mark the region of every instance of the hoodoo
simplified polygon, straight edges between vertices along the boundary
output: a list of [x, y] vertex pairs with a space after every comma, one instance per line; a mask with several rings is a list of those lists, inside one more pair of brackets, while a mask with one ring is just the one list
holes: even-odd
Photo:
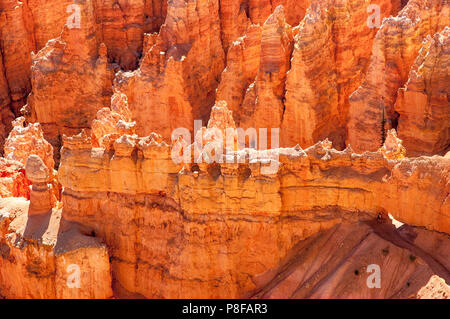
[[[448, 0], [81, 0], [0, 0], [0, 298], [226, 298], [450, 298], [450, 5]], [[214, 305], [187, 301], [177, 314], [216, 316], [220, 314], [273, 314], [268, 301]]]

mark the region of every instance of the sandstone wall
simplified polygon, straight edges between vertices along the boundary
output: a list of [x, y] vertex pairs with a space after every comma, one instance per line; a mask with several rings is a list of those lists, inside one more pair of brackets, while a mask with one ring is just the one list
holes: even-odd
[[[280, 149], [280, 168], [277, 173], [266, 175], [261, 173], [261, 162], [257, 161], [252, 164], [211, 164], [175, 165], [170, 156], [170, 147], [163, 142], [150, 141], [137, 138], [121, 138], [114, 144], [115, 152], [92, 147], [88, 137], [80, 135], [65, 140], [58, 178], [64, 187], [64, 217], [72, 221], [81, 222], [95, 231], [112, 250], [112, 269], [117, 291], [142, 295], [146, 297], [242, 297], [255, 290], [255, 277], [269, 269], [276, 268], [289, 250], [299, 241], [336, 224], [367, 220], [388, 212], [401, 221], [439, 231], [450, 233], [450, 223], [448, 193], [449, 159], [437, 156], [391, 161], [384, 158], [381, 152], [356, 154], [349, 149], [340, 152], [330, 148], [330, 143], [322, 142], [304, 151], [300, 149]], [[145, 282], [139, 278], [153, 278]]]
[[[370, 64], [363, 83], [350, 97], [350, 106], [348, 128], [348, 143], [357, 151], [369, 150], [373, 151], [382, 145], [384, 130], [391, 128], [396, 128], [399, 119], [394, 107], [398, 91], [407, 82], [410, 70], [413, 65], [425, 37], [441, 31], [450, 23], [449, 14], [450, 7], [448, 1], [430, 0], [426, 1], [410, 0], [397, 17], [390, 17], [385, 20], [377, 34], [374, 42]], [[443, 67], [445, 70], [445, 65], [436, 64], [437, 68]]]
[[450, 28], [446, 27], [442, 32], [434, 34], [433, 38], [429, 37], [423, 45], [411, 69], [408, 80], [404, 87], [399, 89], [395, 106], [395, 110], [399, 115], [398, 128], [399, 136], [404, 142], [410, 156], [417, 156], [421, 154], [445, 154], [450, 148], [450, 110], [448, 97], [450, 93], [448, 84], [450, 80]]
[[[65, 298], [107, 298], [112, 297], [110, 265], [108, 251], [106, 247], [99, 239], [87, 236], [79, 232], [76, 226], [61, 221], [61, 211], [55, 210], [47, 214], [28, 216], [29, 202], [24, 199], [9, 198], [0, 200], [0, 291], [1, 295], [7, 298], [42, 298], [46, 299]], [[73, 276], [78, 276], [79, 281]]]

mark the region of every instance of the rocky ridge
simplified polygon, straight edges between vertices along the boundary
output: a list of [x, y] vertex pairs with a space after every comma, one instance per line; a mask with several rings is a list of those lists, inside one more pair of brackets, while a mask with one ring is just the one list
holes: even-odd
[[[4, 150], [0, 163], [0, 296], [11, 298], [99, 298], [122, 297], [171, 298], [279, 298], [448, 298], [450, 217], [449, 186], [450, 153], [448, 81], [449, 6], [447, 0], [375, 0], [370, 3], [362, 0], [247, 0], [148, 0], [108, 1], [0, 0], [0, 144]], [[382, 289], [369, 289], [365, 282], [370, 264], [380, 265], [384, 280]], [[369, 4], [380, 9], [380, 16], [371, 20]], [[242, 140], [239, 129], [256, 132]]]

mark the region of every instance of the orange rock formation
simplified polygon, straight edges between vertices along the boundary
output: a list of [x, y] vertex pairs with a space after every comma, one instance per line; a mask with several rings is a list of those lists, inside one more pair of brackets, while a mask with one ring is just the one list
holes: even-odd
[[41, 126], [39, 123], [30, 123], [24, 127], [25, 121], [24, 117], [20, 117], [12, 122], [13, 127], [5, 143], [4, 150], [4, 158], [17, 161], [25, 165], [29, 155], [34, 154], [39, 156], [45, 164], [49, 172], [50, 177], [54, 175], [53, 171], [54, 167], [53, 152], [53, 147], [45, 140]]
[[[4, 151], [0, 161], [0, 296], [8, 298], [242, 298], [449, 298], [450, 275], [450, 144], [449, 63], [450, 7], [447, 0], [270, 0], [148, 0], [112, 1], [0, 0], [0, 147]], [[380, 288], [372, 289], [365, 282], [372, 265], [379, 266], [383, 280]]]
[[214, 103], [214, 95], [218, 82], [218, 78], [223, 69], [224, 59], [224, 52], [221, 44], [220, 33], [219, 4], [217, 0], [202, 0], [192, 1], [176, 0], [168, 2], [166, 19], [159, 32], [147, 35], [144, 43], [145, 51], [139, 69], [131, 73], [127, 72], [119, 74], [115, 81], [115, 89], [127, 95], [130, 108], [137, 122], [137, 132], [142, 135], [147, 135], [154, 131], [158, 131], [162, 136], [169, 139], [174, 128], [182, 127], [193, 130], [193, 119], [207, 121], [211, 107]]
[[[163, 143], [152, 143], [153, 152], [149, 152], [138, 139], [125, 135], [115, 141], [113, 155], [102, 149], [91, 149], [91, 139], [82, 135], [66, 139], [62, 153], [59, 178], [64, 187], [64, 217], [69, 220], [84, 223], [95, 230], [112, 249], [113, 260], [112, 267], [119, 294], [137, 294], [147, 297], [243, 297], [255, 289], [254, 279], [265, 270], [276, 268], [296, 242], [338, 224], [369, 220], [385, 210], [399, 220], [442, 232], [450, 232], [449, 204], [446, 200], [449, 182], [449, 159], [440, 157], [401, 160], [397, 159], [386, 160], [380, 152], [361, 155], [355, 154], [349, 149], [340, 152], [331, 148], [329, 143], [319, 143], [304, 151], [300, 149], [278, 149], [281, 165], [277, 174], [264, 175], [261, 169], [265, 165], [263, 160], [233, 164], [223, 163], [176, 165], [170, 158], [170, 147]], [[152, 277], [152, 282], [138, 280]], [[125, 235], [138, 233], [137, 238]], [[138, 156], [132, 159], [136, 149]], [[130, 206], [126, 203], [141, 203]]]
[[449, 72], [450, 66], [450, 28], [446, 27], [441, 33], [436, 33], [432, 39], [428, 38], [420, 51], [410, 72], [409, 78], [404, 88], [399, 89], [395, 107], [395, 111], [399, 114], [398, 131], [410, 155], [416, 156], [422, 154], [432, 155], [437, 154], [444, 154], [450, 150], [450, 112], [448, 99], [450, 76]]
[[[443, 30], [445, 26], [449, 24], [450, 6], [447, 1], [433, 0], [426, 1], [416, 0], [410, 0], [397, 17], [390, 17], [385, 20], [377, 34], [374, 42], [370, 64], [363, 83], [350, 97], [350, 106], [348, 128], [348, 142], [356, 151], [377, 150], [383, 142], [382, 137], [385, 131], [390, 128], [396, 128], [399, 119], [399, 115], [394, 108], [398, 90], [404, 86], [408, 79], [409, 74], [423, 41], [427, 35], [432, 35]], [[443, 70], [447, 69], [444, 63]], [[407, 107], [414, 108], [413, 104]], [[431, 92], [436, 89], [430, 88]], [[435, 65], [440, 68], [440, 64]]]
[[45, 47], [32, 57], [33, 61], [32, 69], [32, 85], [33, 89], [28, 99], [28, 103], [23, 109], [29, 121], [41, 123], [47, 140], [54, 146], [59, 149], [62, 134], [76, 134], [81, 129], [90, 127], [98, 109], [109, 104], [111, 93], [112, 70], [108, 66], [106, 54], [107, 49], [104, 44], [99, 44], [95, 37], [94, 14], [91, 2], [86, 2], [81, 9], [81, 18], [83, 22], [80, 29], [65, 27], [59, 38], [49, 41]]
[[24, 165], [18, 161], [8, 160], [4, 158], [0, 158], [0, 197], [4, 198], [7, 197], [23, 197], [29, 199], [30, 195], [29, 186], [32, 183], [26, 178], [25, 173]]
[[98, 238], [94, 238], [80, 231], [77, 226], [64, 221], [61, 216], [61, 210], [54, 209], [47, 212], [35, 215], [27, 213], [31, 209], [30, 202], [19, 198], [6, 198], [0, 200], [0, 228], [1, 232], [0, 249], [1, 253], [0, 264], [0, 295], [10, 298], [107, 298], [112, 297], [109, 257], [107, 248]]
[[392, 129], [388, 131], [387, 136], [383, 145], [380, 149], [385, 158], [389, 159], [390, 160], [400, 159], [404, 158], [406, 154], [406, 150], [404, 146], [403, 148], [402, 141], [397, 136], [397, 135], [394, 129]]

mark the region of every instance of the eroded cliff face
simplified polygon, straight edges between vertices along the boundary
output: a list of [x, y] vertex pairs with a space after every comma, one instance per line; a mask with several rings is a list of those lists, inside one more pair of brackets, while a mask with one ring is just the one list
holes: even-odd
[[127, 95], [130, 108], [137, 122], [137, 132], [141, 135], [147, 135], [154, 131], [158, 131], [165, 139], [170, 139], [172, 131], [176, 128], [181, 127], [193, 130], [194, 119], [208, 121], [210, 109], [214, 103], [215, 91], [218, 84], [218, 78], [224, 67], [224, 53], [221, 43], [219, 9], [218, 1], [199, 0], [186, 2], [182, 0], [168, 2], [167, 14], [165, 22], [158, 33], [147, 35], [144, 44], [146, 50], [139, 69], [131, 73], [122, 73], [116, 76], [115, 88], [122, 93]]
[[0, 267], [1, 294], [10, 298], [107, 298], [112, 296], [109, 257], [107, 247], [97, 238], [90, 237], [80, 232], [79, 226], [68, 223], [61, 218], [61, 210], [53, 207], [56, 200], [53, 194], [49, 169], [39, 156], [33, 154], [28, 157], [25, 165], [26, 177], [33, 184], [30, 188], [30, 200], [15, 198], [2, 199], [0, 203], [1, 256]]
[[97, 22], [100, 32], [101, 41], [105, 43], [108, 48], [108, 55], [110, 62], [119, 64], [125, 71], [134, 70], [138, 67], [139, 61], [143, 54], [143, 40], [145, 33], [151, 33], [158, 32], [165, 19], [167, 12], [167, 0], [142, 0], [114, 1], [116, 2], [98, 0], [94, 0], [93, 4], [96, 9]]
[[[99, 239], [88, 236], [80, 232], [76, 225], [69, 224], [62, 221], [60, 209], [33, 216], [28, 216], [29, 202], [23, 199], [15, 198], [7, 198], [0, 201], [1, 210], [0, 214], [1, 236], [0, 245], [1, 249], [0, 268], [0, 292], [3, 297], [12, 298], [108, 298], [112, 296], [109, 257], [107, 248]], [[73, 287], [74, 283], [80, 287]]]
[[448, 98], [450, 77], [449, 71], [450, 67], [450, 28], [446, 27], [442, 32], [434, 34], [433, 38], [429, 37], [423, 45], [411, 69], [408, 80], [404, 87], [399, 89], [395, 106], [395, 111], [399, 114], [398, 127], [399, 135], [403, 140], [409, 154], [415, 156], [419, 154], [444, 154], [450, 150], [450, 111]]
[[41, 123], [47, 140], [58, 150], [61, 144], [61, 135], [66, 134], [70, 135], [78, 133], [81, 128], [89, 129], [98, 109], [108, 104], [112, 93], [111, 89], [113, 73], [108, 64], [106, 55], [107, 47], [97, 41], [95, 25], [94, 8], [90, 2], [86, 2], [80, 9], [80, 28], [73, 28], [65, 26], [60, 37], [48, 42], [45, 47], [32, 57], [33, 61], [32, 69], [32, 83], [33, 89], [28, 99], [28, 104], [23, 108], [28, 121]]
[[[377, 34], [373, 45], [371, 61], [363, 83], [350, 97], [350, 106], [348, 128], [348, 142], [356, 151], [375, 150], [382, 144], [384, 131], [388, 128], [397, 128], [399, 116], [394, 107], [398, 90], [404, 86], [408, 79], [409, 73], [426, 36], [441, 32], [449, 23], [450, 7], [448, 1], [424, 1], [410, 0], [397, 17], [390, 17], [385, 20]], [[437, 68], [443, 67], [444, 73], [448, 73], [446, 65], [435, 63]], [[440, 90], [436, 86], [430, 90]], [[411, 104], [408, 108], [415, 108]]]
[[[33, 97], [40, 94], [54, 100], [59, 104], [63, 103], [73, 104], [61, 100], [65, 96], [60, 91], [69, 90], [80, 96], [87, 93], [92, 97], [96, 96], [111, 95], [111, 84], [104, 87], [99, 79], [94, 80], [80, 76], [82, 83], [96, 82], [95, 85], [100, 92], [86, 92], [75, 74], [59, 63], [54, 62], [64, 53], [56, 52], [45, 57], [54, 63], [53, 67], [43, 66], [48, 73], [50, 69], [61, 72], [66, 72], [66, 76], [55, 75], [53, 80], [49, 80], [44, 83], [31, 83], [39, 76], [36, 72], [44, 62], [32, 57], [31, 52], [36, 54], [47, 45], [48, 41], [59, 37], [66, 23], [77, 22], [75, 15], [80, 13], [80, 27], [85, 30], [89, 41], [83, 40], [77, 35], [73, 41], [76, 46], [86, 46], [95, 38], [95, 43], [106, 43], [108, 61], [113, 64], [110, 68], [136, 69], [142, 53], [144, 33], [158, 31], [165, 18], [167, 7], [167, 0], [147, 0], [110, 2], [97, 0], [74, 1], [68, 0], [30, 0], [26, 1], [6, 0], [0, 3], [1, 14], [0, 21], [1, 52], [0, 73], [0, 100], [2, 127], [0, 131], [0, 144], [2, 145], [11, 127], [10, 123], [14, 116], [20, 115], [20, 110], [27, 101], [27, 97], [34, 87], [44, 86], [48, 88], [38, 92], [33, 92]], [[90, 115], [82, 112], [78, 115], [81, 121], [89, 123], [99, 106], [87, 104], [84, 108], [90, 108]], [[52, 109], [50, 117], [52, 122], [56, 122], [58, 126], [64, 126], [65, 119], [58, 116], [59, 110]], [[47, 106], [42, 106], [37, 102], [36, 109], [45, 114], [49, 111]], [[77, 55], [77, 52], [64, 51], [65, 58], [73, 63], [69, 54]], [[54, 133], [46, 135], [49, 140], [55, 140], [55, 128], [51, 128]], [[85, 102], [88, 98], [76, 98], [73, 94], [67, 97]], [[41, 117], [33, 120], [45, 123], [49, 122]], [[78, 70], [93, 67], [77, 65]], [[107, 106], [108, 97], [101, 103]], [[59, 143], [51, 143], [59, 148]], [[53, 49], [46, 48], [45, 53]], [[75, 124], [72, 129], [79, 129]], [[67, 86], [60, 84], [68, 82]], [[86, 123], [80, 126], [86, 128]], [[96, 48], [89, 49], [94, 52]]]
[[[375, 150], [382, 144], [385, 133], [389, 128], [397, 128], [400, 114], [393, 109], [398, 91], [407, 81], [409, 72], [424, 38], [442, 30], [448, 23], [448, 4], [444, 1], [412, 1], [395, 17], [405, 3], [395, 0], [381, 0], [368, 4], [363, 1], [201, 1], [120, 1], [114, 3], [90, 0], [75, 4], [68, 1], [48, 1], [34, 0], [24, 2], [2, 1], [2, 73], [0, 77], [2, 104], [2, 121], [6, 124], [2, 135], [6, 137], [13, 114], [18, 115], [33, 87], [25, 114], [40, 113], [47, 114], [28, 118], [34, 122], [39, 122], [45, 127], [46, 137], [59, 151], [61, 134], [76, 134], [83, 128], [88, 129], [97, 110], [108, 105], [112, 92], [110, 82], [115, 71], [121, 70], [115, 80], [116, 89], [127, 95], [141, 136], [158, 130], [167, 139], [174, 128], [183, 127], [193, 130], [193, 119], [207, 121], [214, 101], [225, 100], [233, 112], [237, 125], [246, 128], [280, 127], [281, 145], [287, 147], [299, 144], [305, 148], [328, 137], [339, 150], [350, 144], [358, 151]], [[92, 55], [76, 68], [85, 70], [83, 76], [54, 61], [63, 52], [51, 53], [53, 45], [46, 49], [47, 41], [58, 37], [66, 24], [70, 24], [78, 9], [81, 16], [79, 29], [66, 30], [63, 35], [75, 39], [76, 47], [84, 47]], [[79, 110], [78, 123], [68, 123], [66, 111], [43, 105], [44, 97], [50, 97], [55, 103]], [[53, 81], [40, 79], [47, 74], [47, 60], [54, 64], [51, 69], [61, 73]], [[78, 52], [64, 49], [64, 56], [71, 64]], [[372, 49], [372, 43], [380, 22], [384, 22]], [[411, 155], [434, 154], [434, 150], [416, 153], [412, 148]], [[372, 16], [372, 10], [374, 5], [379, 7], [379, 16]], [[101, 67], [92, 65], [101, 57]], [[30, 59], [30, 53], [44, 52]], [[276, 25], [290, 25], [291, 29], [280, 27]], [[440, 138], [439, 144], [446, 144], [445, 139]], [[371, 127], [364, 132], [365, 122]], [[60, 81], [71, 84], [61, 86]]]
[[222, 40], [225, 51], [227, 51], [234, 41], [240, 37], [245, 35], [247, 27], [252, 24], [259, 25], [263, 25], [266, 20], [275, 10], [280, 4], [286, 9], [286, 22], [292, 26], [297, 25], [303, 18], [311, 0], [302, 0], [298, 1], [288, 0], [263, 1], [253, 0], [226, 0], [220, 2], [220, 13], [222, 33]]
[[[327, 137], [331, 139], [339, 149], [344, 149], [345, 145], [349, 106], [348, 97], [361, 83], [367, 68], [371, 52], [372, 41], [378, 28], [369, 25], [366, 3], [359, 1], [312, 1], [303, 20], [298, 26], [296, 20], [288, 17], [292, 12], [288, 6], [278, 6], [261, 27], [248, 24], [244, 36], [231, 44], [227, 55], [227, 66], [223, 73], [217, 94], [217, 100], [226, 100], [233, 112], [239, 126], [245, 128], [252, 127], [256, 128], [281, 127], [281, 144], [286, 147], [299, 144], [303, 147], [309, 147], [318, 141]], [[400, 1], [379, 1], [372, 4], [380, 7], [380, 19], [391, 14], [396, 14], [400, 8]], [[365, 45], [359, 45], [352, 39], [357, 39]], [[293, 29], [285, 27], [290, 22]]]
[[[163, 142], [124, 135], [114, 143], [114, 152], [92, 147], [88, 136], [79, 135], [65, 140], [58, 177], [64, 188], [64, 218], [90, 226], [112, 249], [112, 267], [116, 290], [120, 294], [136, 293], [150, 298], [217, 297], [243, 297], [254, 291], [256, 277], [269, 269], [275, 269], [298, 241], [339, 224], [372, 220], [388, 212], [399, 220], [442, 232], [450, 232], [450, 222], [448, 196], [449, 159], [442, 157], [424, 157], [402, 160], [388, 160], [379, 152], [360, 155], [353, 153], [351, 149], [337, 151], [331, 148], [329, 142], [322, 142], [305, 150], [299, 148], [271, 150], [279, 153], [280, 170], [271, 174], [263, 174], [261, 168], [268, 164], [262, 159], [241, 164], [203, 163], [187, 165], [173, 163], [169, 146]], [[251, 149], [232, 153], [236, 156], [266, 156]], [[152, 281], [143, 281], [139, 278], [152, 278]]]
[[[372, 0], [274, 0], [148, 0], [108, 1], [0, 0], [0, 143], [4, 152], [0, 166], [0, 295], [10, 298], [103, 298], [113, 297], [188, 298], [288, 297], [293, 298], [446, 298], [450, 277], [448, 257], [450, 240], [450, 179], [448, 74], [449, 6], [446, 0]], [[367, 268], [376, 263], [383, 274], [382, 289], [370, 289], [366, 284]], [[243, 138], [237, 128], [256, 132]]]
[[[321, 139], [328, 138], [340, 149], [345, 148], [345, 143], [349, 104], [348, 97], [361, 84], [368, 65], [373, 39], [377, 31], [376, 27], [370, 24], [367, 4], [361, 1], [313, 1], [308, 10], [305, 18], [299, 26], [299, 30], [295, 40], [295, 46], [291, 61], [291, 67], [286, 81], [285, 108], [281, 130], [283, 146], [291, 146], [298, 143], [304, 147], [308, 147]], [[372, 1], [371, 4], [379, 7], [381, 20], [390, 15], [395, 15], [399, 8], [399, 1]]]

